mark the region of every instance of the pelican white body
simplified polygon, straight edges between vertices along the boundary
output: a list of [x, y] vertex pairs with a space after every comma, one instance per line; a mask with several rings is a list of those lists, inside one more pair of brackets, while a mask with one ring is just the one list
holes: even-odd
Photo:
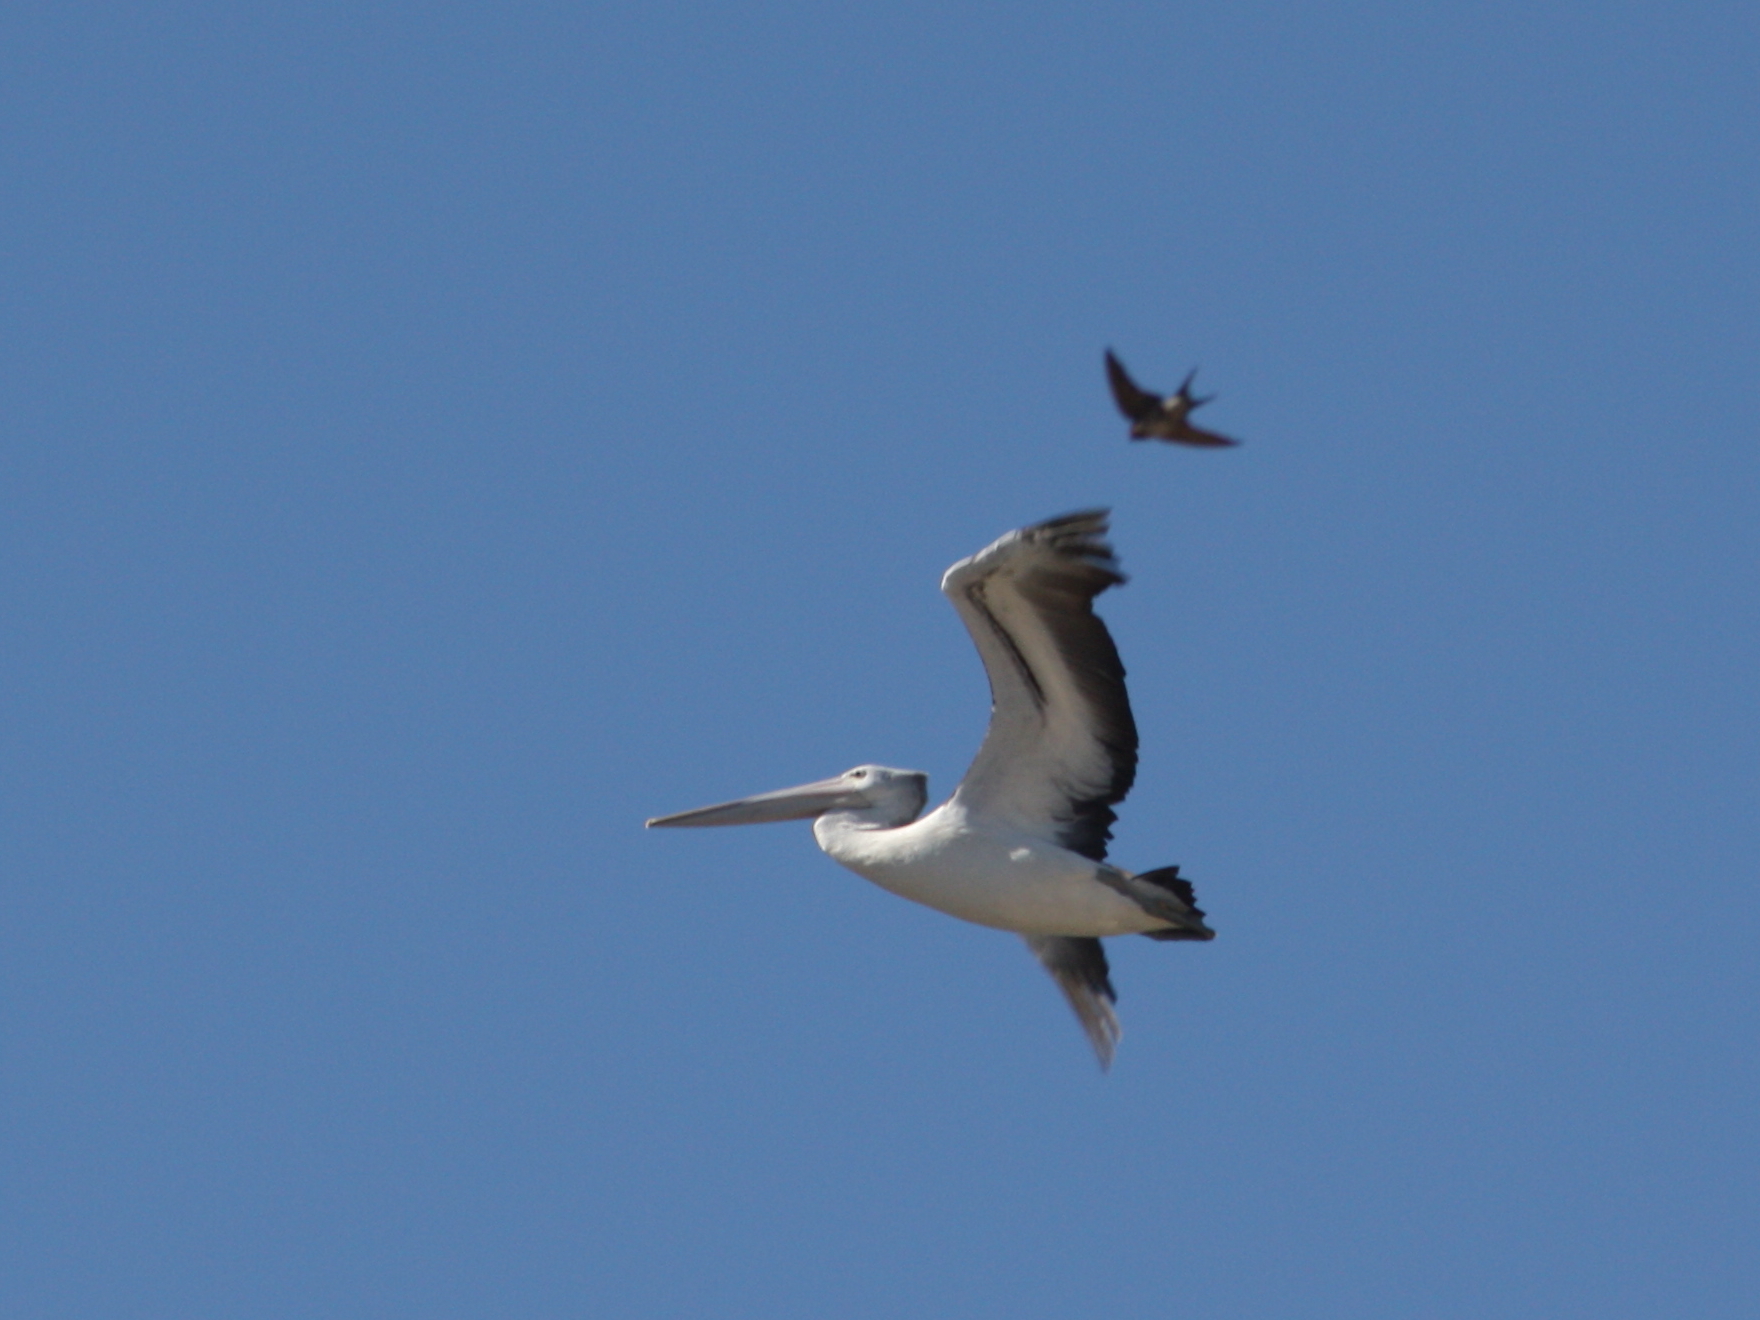
[[1026, 935], [1107, 937], [1166, 929], [1170, 924], [1098, 879], [1104, 865], [1007, 825], [974, 819], [957, 797], [917, 821], [892, 828], [876, 824], [860, 810], [837, 810], [818, 816], [813, 827], [817, 843], [836, 861], [891, 893], [976, 924]]

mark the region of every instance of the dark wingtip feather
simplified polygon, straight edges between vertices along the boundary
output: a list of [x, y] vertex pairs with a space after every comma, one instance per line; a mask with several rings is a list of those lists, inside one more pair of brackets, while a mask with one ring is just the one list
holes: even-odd
[[1179, 867], [1175, 865], [1149, 871], [1137, 873], [1137, 878], [1156, 885], [1172, 893], [1198, 917], [1207, 915], [1197, 906], [1193, 884], [1179, 876]]
[[1102, 508], [1074, 512], [1027, 527], [1022, 533], [1047, 546], [1066, 562], [1068, 568], [1042, 573], [1021, 588], [1029, 594], [1040, 590], [1081, 597], [1081, 612], [1087, 616], [1085, 627], [1066, 637], [1065, 659], [1098, 721], [1097, 733], [1112, 763], [1113, 777], [1102, 793], [1070, 803], [1069, 818], [1058, 836], [1062, 845], [1094, 860], [1104, 860], [1117, 816], [1111, 806], [1125, 798], [1134, 782], [1139, 739], [1125, 689], [1126, 672], [1110, 634], [1092, 610], [1092, 600], [1107, 589], [1127, 582], [1108, 539], [1110, 510]]
[[1136, 874], [1135, 878], [1152, 884], [1174, 895], [1197, 920], [1197, 924], [1190, 926], [1175, 926], [1168, 929], [1145, 932], [1150, 938], [1160, 941], [1208, 941], [1215, 938], [1215, 932], [1202, 923], [1206, 913], [1197, 906], [1193, 884], [1179, 876], [1179, 869], [1176, 865]]

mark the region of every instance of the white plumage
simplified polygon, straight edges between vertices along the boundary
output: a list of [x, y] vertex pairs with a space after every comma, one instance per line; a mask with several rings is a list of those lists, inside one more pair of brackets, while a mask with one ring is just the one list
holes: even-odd
[[1137, 738], [1115, 644], [1091, 607], [1095, 596], [1123, 580], [1106, 540], [1107, 512], [1087, 510], [1014, 531], [948, 570], [941, 584], [973, 637], [990, 679], [994, 708], [983, 745], [951, 799], [918, 820], [926, 798], [926, 775], [868, 764], [819, 782], [648, 821], [649, 826], [706, 826], [813, 817], [816, 841], [836, 861], [891, 892], [974, 923], [1022, 934], [1067, 995], [1105, 1067], [1120, 1035], [1101, 937], [1142, 932], [1160, 940], [1213, 938], [1176, 867], [1132, 875], [1105, 862], [1114, 811], [1134, 781]]

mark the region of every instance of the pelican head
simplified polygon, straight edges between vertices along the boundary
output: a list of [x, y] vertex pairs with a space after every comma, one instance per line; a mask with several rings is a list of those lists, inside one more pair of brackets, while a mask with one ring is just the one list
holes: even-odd
[[864, 824], [885, 827], [900, 826], [914, 819], [927, 802], [927, 774], [875, 765], [861, 765], [832, 778], [648, 820], [646, 827], [702, 827], [771, 822], [822, 816], [830, 812], [848, 812]]

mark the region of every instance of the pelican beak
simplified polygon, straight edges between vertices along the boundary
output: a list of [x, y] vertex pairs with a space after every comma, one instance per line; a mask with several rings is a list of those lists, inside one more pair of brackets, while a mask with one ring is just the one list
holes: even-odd
[[839, 807], [866, 805], [866, 799], [861, 789], [854, 788], [841, 776], [648, 820], [646, 827], [703, 827], [772, 822], [815, 817]]

